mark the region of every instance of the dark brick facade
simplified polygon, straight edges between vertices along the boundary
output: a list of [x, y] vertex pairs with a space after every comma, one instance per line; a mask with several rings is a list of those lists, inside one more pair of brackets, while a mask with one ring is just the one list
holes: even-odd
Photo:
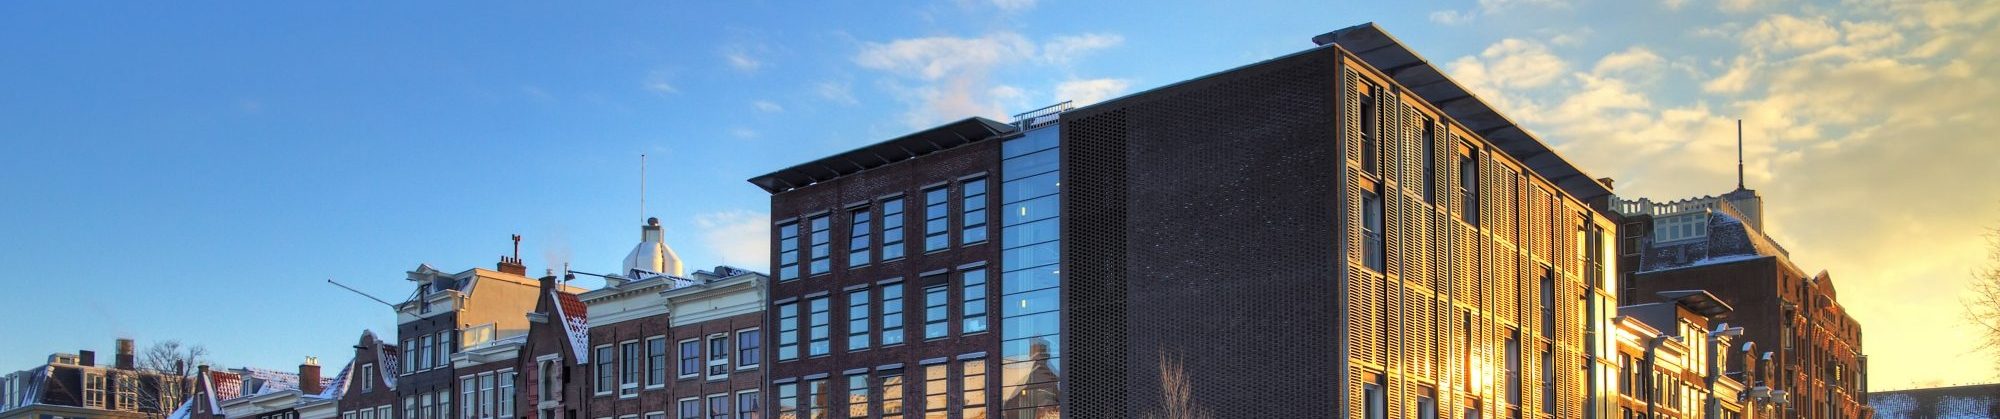
[[[556, 306], [560, 304], [554, 278], [543, 278], [535, 311], [529, 314], [529, 329], [526, 340], [517, 359], [520, 370], [517, 386], [520, 391], [516, 412], [521, 418], [556, 419], [580, 419], [589, 397], [588, 368], [578, 356]], [[555, 389], [549, 398], [542, 398], [544, 383], [550, 383]], [[543, 363], [544, 359], [550, 362], [545, 370]]]
[[[399, 369], [399, 348], [380, 339], [371, 331], [364, 331], [354, 346], [351, 368], [347, 371], [350, 376], [336, 382], [346, 387], [337, 401], [337, 410], [343, 419], [357, 419], [363, 409], [371, 411], [380, 407], [388, 407], [389, 412], [397, 412], [400, 408], [396, 390], [389, 383], [394, 376], [384, 376], [384, 371], [394, 375]], [[390, 418], [375, 417], [375, 419], [392, 419], [394, 414]], [[348, 414], [354, 414], [357, 418], [349, 418]]]

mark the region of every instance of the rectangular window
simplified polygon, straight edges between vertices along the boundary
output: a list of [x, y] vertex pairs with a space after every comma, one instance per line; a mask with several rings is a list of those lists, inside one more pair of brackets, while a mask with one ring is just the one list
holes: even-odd
[[101, 409], [105, 407], [106, 378], [103, 374], [91, 373], [86, 373], [84, 380], [84, 405], [88, 407]]
[[924, 191], [925, 201], [925, 251], [930, 252], [943, 250], [949, 247], [949, 213], [948, 188], [942, 186]]
[[595, 370], [597, 374], [595, 386], [595, 394], [602, 395], [610, 394], [615, 387], [616, 373], [614, 351], [611, 345], [603, 345], [595, 348]]
[[1378, 174], [1379, 135], [1377, 131], [1379, 123], [1377, 115], [1377, 104], [1374, 93], [1379, 90], [1369, 83], [1363, 87], [1358, 102], [1361, 130], [1361, 157], [1362, 167], [1365, 172], [1372, 174]]
[[961, 417], [968, 418], [987, 418], [987, 396], [986, 361], [982, 359], [974, 359], [961, 362]]
[[1542, 336], [1554, 340], [1556, 327], [1555, 306], [1556, 284], [1553, 274], [1553, 269], [1544, 266], [1541, 273], [1542, 277], [1540, 281], [1541, 325]]
[[435, 398], [433, 394], [421, 394], [419, 400], [420, 400], [417, 419], [430, 419], [435, 418], [434, 413], [434, 402]]
[[1364, 390], [1363, 397], [1364, 405], [1363, 407], [1364, 417], [1368, 419], [1387, 419], [1385, 393], [1380, 384], [1372, 382], [1364, 383]]
[[116, 381], [116, 385], [118, 409], [131, 411], [135, 411], [138, 407], [137, 394], [137, 378], [129, 374], [121, 374]]
[[437, 338], [438, 342], [436, 359], [440, 368], [449, 366], [449, 355], [456, 353], [457, 349], [452, 343], [454, 331], [445, 331], [438, 333]]
[[798, 414], [798, 405], [797, 384], [793, 383], [775, 384], [776, 400], [776, 418], [791, 419], [805, 417]]
[[1479, 178], [1477, 163], [1472, 154], [1460, 155], [1458, 164], [1459, 184], [1458, 186], [1461, 204], [1461, 218], [1467, 223], [1477, 227], [1479, 223], [1479, 188], [1478, 184]]
[[678, 419], [702, 419], [703, 414], [701, 398], [683, 398], [678, 401], [679, 414]]
[[1509, 404], [1514, 408], [1518, 408], [1521, 402], [1522, 389], [1520, 331], [1508, 332], [1505, 343], [1505, 395]]
[[419, 369], [416, 361], [418, 357], [410, 351], [414, 351], [418, 348], [416, 339], [404, 339], [400, 349], [408, 356], [404, 357], [400, 370], [402, 374], [410, 374], [415, 372]]
[[798, 269], [799, 262], [798, 245], [798, 237], [799, 233], [797, 223], [785, 223], [777, 226], [777, 241], [779, 257], [779, 267], [774, 274], [777, 281], [781, 282], [798, 279]]
[[[494, 405], [497, 404], [495, 375], [488, 373], [480, 376], [480, 396], [478, 404], [481, 406], [481, 413], [486, 417], [491, 418], [495, 412]], [[473, 404], [472, 399], [468, 397], [461, 401], [460, 403]]]
[[433, 363], [434, 337], [430, 335], [420, 336], [420, 343], [418, 356], [419, 370], [427, 370], [432, 368]]
[[824, 296], [808, 299], [809, 317], [808, 356], [822, 356], [830, 353], [830, 310], [828, 298]]
[[1552, 351], [1545, 347], [1541, 350], [1539, 359], [1541, 367], [1542, 381], [1541, 393], [1542, 399], [1541, 410], [1543, 414], [1553, 415], [1556, 402], [1556, 394], [1555, 382], [1556, 372]]
[[376, 381], [375, 376], [376, 371], [372, 363], [364, 363], [361, 370], [361, 381], [360, 386], [362, 393], [370, 392], [372, 391], [374, 382]]
[[871, 345], [870, 304], [871, 297], [868, 289], [860, 289], [849, 292], [847, 312], [848, 318], [846, 347], [849, 352], [869, 349]]
[[947, 417], [950, 405], [948, 387], [949, 380], [947, 364], [936, 364], [924, 366], [925, 394], [923, 406], [926, 418], [942, 418]]
[[868, 375], [864, 373], [847, 375], [847, 394], [844, 398], [847, 403], [849, 418], [867, 418], [872, 409], [871, 404], [873, 400], [870, 395]]
[[447, 389], [441, 389], [435, 393], [437, 402], [435, 417], [440, 418], [445, 418], [449, 417], [449, 411], [451, 404], [451, 392]]
[[785, 303], [778, 306], [778, 313], [777, 360], [786, 361], [798, 358], [799, 353], [798, 349], [798, 308], [797, 303]]
[[730, 336], [726, 333], [710, 335], [707, 339], [708, 347], [708, 358], [707, 363], [708, 369], [707, 378], [712, 380], [727, 377], [729, 373], [729, 357], [731, 352], [729, 342]]
[[679, 364], [678, 377], [682, 379], [695, 377], [701, 374], [702, 369], [701, 364], [700, 343], [700, 339], [687, 339], [678, 342], [679, 352]]
[[831, 396], [828, 379], [818, 379], [805, 382], [805, 406], [800, 417], [809, 418], [827, 418], [832, 416], [833, 412], [830, 408], [828, 398]]
[[961, 333], [969, 334], [987, 331], [988, 321], [986, 301], [987, 290], [986, 284], [987, 270], [983, 267], [961, 271], [962, 280], [961, 289], [962, 328]]
[[985, 178], [979, 178], [965, 181], [961, 185], [961, 194], [963, 198], [961, 206], [962, 212], [961, 244], [969, 244], [987, 241], [987, 223], [988, 225], [986, 182]]
[[761, 345], [759, 329], [746, 329], [737, 331], [738, 369], [746, 369], [758, 366], [761, 361], [760, 349]]
[[810, 264], [809, 275], [817, 275], [830, 272], [830, 215], [820, 215], [809, 219], [810, 233], [810, 246], [809, 250]]
[[924, 335], [926, 340], [943, 338], [949, 336], [948, 289], [948, 283], [925, 288]]
[[884, 346], [901, 344], [904, 339], [903, 298], [903, 284], [897, 283], [882, 286], [882, 317], [881, 321], [882, 335], [881, 341]]
[[1385, 252], [1383, 236], [1383, 201], [1374, 191], [1363, 191], [1361, 195], [1362, 207], [1363, 262], [1366, 267], [1378, 273], [1386, 273], [1385, 266]]
[[515, 405], [516, 395], [515, 391], [516, 387], [515, 382], [517, 376], [516, 372], [510, 370], [499, 373], [497, 392], [497, 412], [496, 417], [503, 418], [511, 418], [515, 417]]
[[903, 205], [903, 198], [894, 198], [882, 201], [883, 215], [881, 260], [886, 261], [896, 260], [902, 258], [905, 252], [904, 227], [905, 222]]
[[727, 394], [718, 394], [707, 396], [709, 415], [709, 419], [730, 419], [733, 412], [731, 402]]
[[1438, 419], [1437, 410], [1436, 399], [1429, 395], [1420, 395], [1417, 400], [1417, 419]]
[[[419, 418], [418, 409], [418, 398], [415, 394], [404, 397], [403, 419], [415, 419]], [[370, 413], [364, 410], [362, 415], [366, 418]], [[389, 415], [383, 414], [380, 417], [387, 419]]]
[[622, 366], [622, 373], [620, 381], [620, 395], [627, 397], [636, 396], [645, 368], [642, 347], [640, 341], [628, 341], [621, 343]]
[[737, 397], [736, 409], [739, 414], [738, 419], [761, 419], [759, 392], [754, 391], [737, 392], [736, 399]]
[[881, 407], [881, 415], [885, 418], [901, 416], [904, 412], [904, 380], [901, 370], [891, 370], [883, 373], [880, 379]]
[[[1423, 172], [1422, 178], [1424, 183], [1423, 189], [1426, 203], [1435, 204], [1437, 196], [1436, 173], [1436, 153], [1438, 148], [1437, 137], [1435, 132], [1436, 122], [1427, 116], [1422, 118], [1422, 132], [1423, 137], [1420, 143], [1424, 145], [1421, 155], [1423, 159], [1421, 165]], [[1431, 419], [1435, 419], [1434, 411]]]
[[866, 207], [849, 210], [850, 220], [849, 253], [847, 263], [848, 268], [860, 267], [867, 265], [871, 262], [872, 232], [872, 212]]
[[460, 385], [461, 399], [466, 403], [461, 403], [461, 408], [460, 417], [466, 419], [478, 419], [476, 410], [477, 406], [478, 388], [476, 376], [466, 376], [461, 379]]
[[647, 386], [654, 388], [661, 387], [666, 384], [667, 352], [666, 340], [664, 336], [657, 336], [646, 339], [647, 350]]

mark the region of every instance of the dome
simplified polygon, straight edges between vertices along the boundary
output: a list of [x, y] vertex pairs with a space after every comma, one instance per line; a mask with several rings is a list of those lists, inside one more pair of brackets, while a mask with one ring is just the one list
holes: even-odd
[[644, 278], [642, 272], [675, 276], [682, 276], [684, 272], [683, 262], [673, 250], [663, 242], [663, 231], [657, 218], [649, 218], [646, 225], [642, 227], [642, 240], [624, 260], [624, 275], [635, 279]]

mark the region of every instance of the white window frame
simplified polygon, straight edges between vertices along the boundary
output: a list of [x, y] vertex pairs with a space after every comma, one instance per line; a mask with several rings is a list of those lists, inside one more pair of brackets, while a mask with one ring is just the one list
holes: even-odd
[[364, 363], [362, 366], [362, 375], [361, 392], [365, 393], [372, 392], [374, 386], [375, 376], [374, 363]]
[[[659, 362], [663, 364], [668, 363], [668, 358], [667, 353], [670, 348], [666, 347], [666, 336], [662, 335], [656, 335], [645, 339], [643, 346], [645, 348], [646, 369], [644, 372], [646, 382], [645, 389], [661, 389], [665, 387], [669, 377], [666, 371], [666, 365], [654, 365], [651, 351], [652, 343], [656, 341], [660, 342], [662, 347]], [[651, 377], [651, 373], [654, 368], [661, 369], [660, 380], [654, 382]]]
[[[686, 397], [678, 399], [675, 404], [676, 419], [704, 419], [705, 413], [705, 406], [701, 403], [705, 400], [700, 397]], [[694, 403], [696, 407], [696, 412], [694, 416], [690, 417], [683, 414], [687, 413], [683, 407], [690, 402]]]
[[734, 370], [741, 371], [741, 370], [754, 369], [761, 365], [763, 361], [762, 352], [766, 346], [762, 339], [760, 328], [755, 327], [736, 330], [731, 337], [735, 345], [732, 349], [734, 351], [741, 351], [742, 347], [740, 337], [744, 332], [758, 332], [757, 340], [758, 363], [746, 365], [741, 362], [741, 357], [737, 355], [737, 361]]
[[[709, 334], [702, 342], [703, 350], [709, 352], [701, 358], [707, 380], [714, 381], [728, 378], [732, 370], [729, 368], [734, 350], [732, 333], [724, 333]], [[717, 358], [712, 344], [719, 339], [728, 347], [721, 353], [721, 357]], [[716, 374], [719, 366], [721, 374]]]
[[735, 406], [736, 401], [731, 393], [725, 392], [721, 393], [709, 394], [703, 398], [704, 407], [706, 415], [705, 418], [711, 419], [717, 414], [713, 409], [715, 399], [719, 398], [723, 399], [724, 403], [728, 410], [723, 417], [730, 418], [736, 417]]
[[[538, 404], [561, 402], [562, 385], [560, 374], [561, 364], [560, 354], [547, 354], [539, 356], [536, 360], [536, 370], [537, 398]], [[543, 408], [539, 405], [535, 407], [539, 417]]]
[[706, 369], [705, 359], [701, 354], [702, 346], [706, 342], [701, 338], [690, 338], [677, 341], [675, 349], [675, 359], [676, 377], [679, 379], [689, 379], [700, 377], [704, 371], [687, 371], [682, 361], [686, 359], [687, 355], [682, 349], [689, 343], [694, 343], [697, 350], [693, 357], [698, 361], [697, 365], [701, 365], [702, 370]]
[[[646, 355], [642, 340], [638, 339], [619, 341], [618, 348], [618, 360], [617, 377], [619, 398], [623, 399], [636, 398], [646, 374], [645, 367]], [[633, 357], [624, 352], [629, 348], [639, 348], [635, 351], [640, 361], [637, 365], [626, 365], [625, 361], [629, 360]], [[625, 382], [628, 377], [632, 378], [631, 382]]]
[[471, 374], [458, 377], [460, 385], [460, 397], [465, 401], [460, 404], [460, 417], [464, 419], [478, 419], [477, 413], [478, 387], [478, 374]]
[[82, 401], [85, 408], [105, 409], [106, 405], [107, 383], [108, 377], [102, 373], [93, 373], [85, 372], [83, 380], [83, 394]]
[[[617, 385], [617, 356], [614, 348], [611, 357], [600, 357], [603, 353], [602, 349], [613, 348], [612, 343], [594, 346], [590, 355], [606, 359], [594, 359], [590, 362], [592, 374], [590, 378], [593, 389], [593, 394], [597, 396], [607, 396], [613, 394]], [[603, 382], [603, 374], [601, 370], [608, 362], [613, 371], [612, 382], [608, 383]]]
[[667, 415], [666, 411], [653, 411], [651, 412], [646, 412], [644, 415], [645, 419], [666, 419]]
[[416, 356], [413, 352], [418, 349], [416, 345], [417, 339], [412, 338], [403, 340], [403, 345], [399, 348], [404, 357], [403, 361], [400, 366], [398, 373], [405, 376], [413, 374], [417, 371]]
[[[520, 395], [516, 394], [519, 386], [515, 381], [519, 379], [519, 374], [514, 368], [507, 368], [495, 372], [496, 388], [496, 397], [495, 404], [496, 418], [514, 418], [518, 409], [514, 406], [519, 400]], [[499, 399], [510, 399], [502, 404]]]
[[389, 405], [376, 406], [375, 410], [376, 416], [380, 419], [390, 419], [393, 412], [393, 407]]
[[731, 401], [735, 417], [740, 419], [744, 417], [746, 412], [742, 408], [741, 401], [743, 396], [747, 394], [753, 396], [752, 398], [757, 401], [756, 410], [760, 415], [767, 411], [762, 401], [760, 390], [752, 390], [743, 390], [735, 392]]

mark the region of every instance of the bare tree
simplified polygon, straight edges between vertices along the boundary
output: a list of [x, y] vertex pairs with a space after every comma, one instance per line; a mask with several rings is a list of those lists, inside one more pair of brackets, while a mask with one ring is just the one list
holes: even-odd
[[[2000, 354], [2000, 227], [1987, 233], [1989, 248], [1989, 264], [1975, 269], [1973, 282], [1965, 303], [1965, 318], [1975, 326], [1981, 337], [1979, 349], [1994, 352]], [[1996, 372], [2000, 372], [2000, 356], [1994, 357]]]
[[1161, 381], [1162, 402], [1161, 411], [1156, 415], [1148, 414], [1148, 419], [1209, 419], [1213, 417], [1211, 413], [1195, 404], [1193, 397], [1193, 382], [1185, 370], [1183, 357], [1178, 355], [1169, 355], [1164, 350], [1160, 354], [1159, 368]]
[[137, 367], [142, 370], [149, 370], [157, 375], [158, 383], [153, 386], [139, 385], [138, 397], [142, 406], [150, 407], [155, 413], [149, 413], [147, 417], [164, 417], [182, 402], [191, 391], [182, 385], [190, 382], [199, 365], [209, 365], [213, 368], [222, 368], [213, 364], [208, 350], [200, 344], [185, 344], [178, 340], [169, 339], [155, 342], [140, 354]]

